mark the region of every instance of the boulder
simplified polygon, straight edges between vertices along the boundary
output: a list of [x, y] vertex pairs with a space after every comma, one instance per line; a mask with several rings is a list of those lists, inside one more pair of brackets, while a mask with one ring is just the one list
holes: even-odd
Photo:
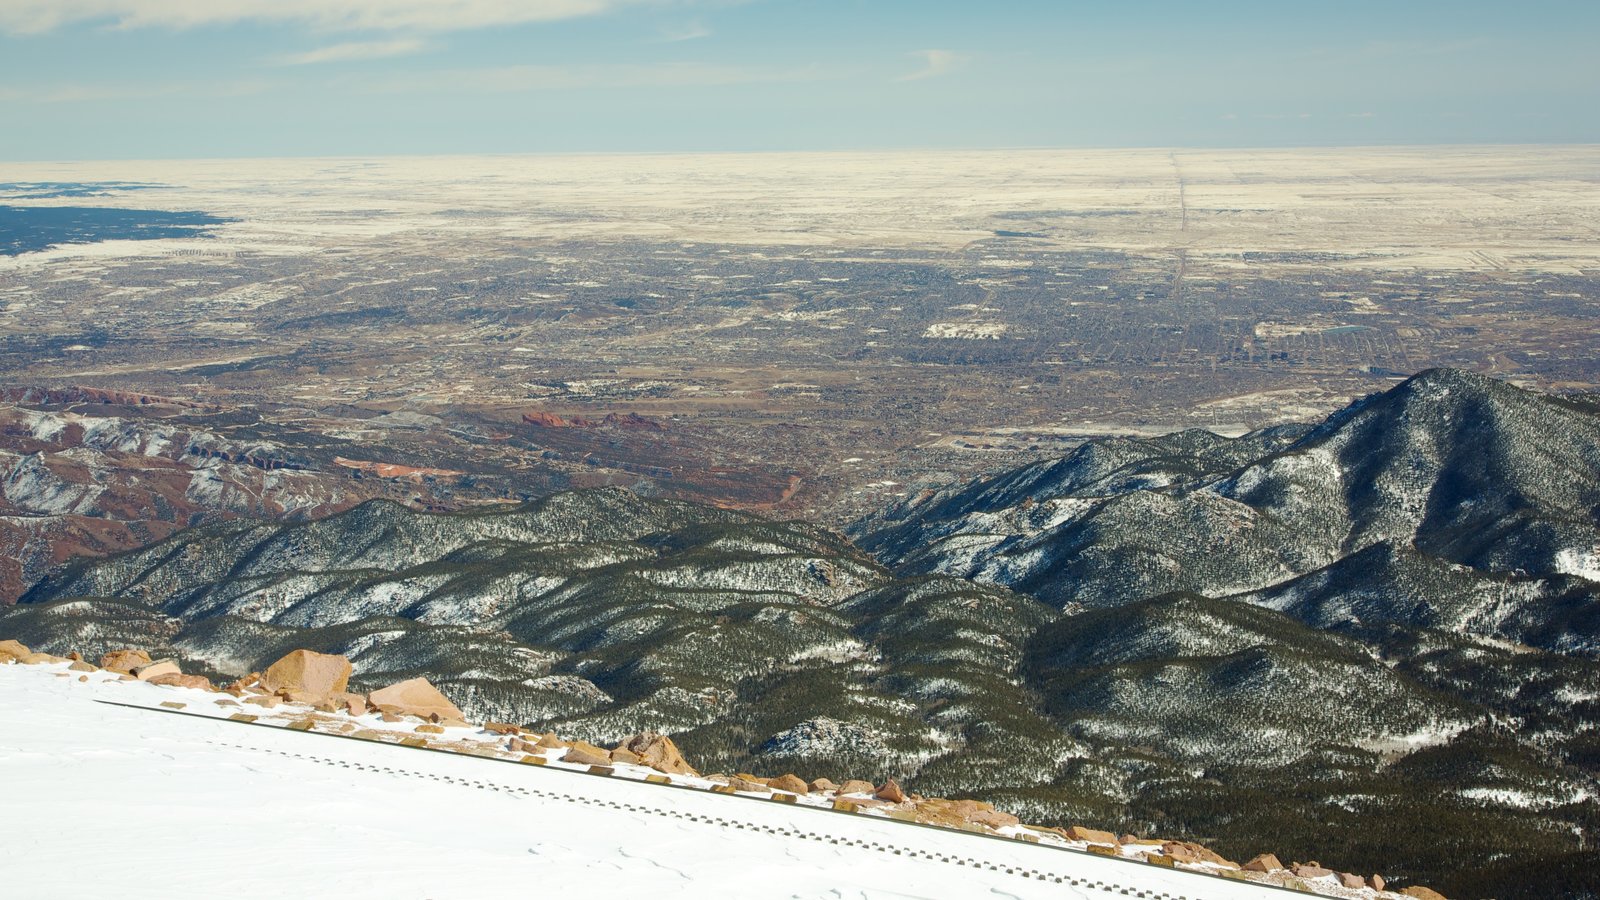
[[171, 673], [159, 675], [146, 680], [152, 684], [180, 687], [210, 691], [214, 690], [212, 683], [203, 676], [192, 674]]
[[508, 723], [488, 721], [483, 724], [483, 729], [492, 733], [502, 735], [517, 735], [521, 733], [521, 729], [517, 726]]
[[919, 822], [957, 828], [966, 825], [980, 825], [995, 829], [1020, 824], [1020, 820], [1010, 814], [996, 810], [991, 804], [973, 800], [950, 800], [935, 798], [916, 801], [916, 818]]
[[374, 691], [368, 695], [368, 704], [381, 711], [397, 715], [413, 715], [424, 719], [435, 716], [445, 719], [463, 720], [465, 715], [458, 708], [424, 678], [417, 677]]
[[110, 652], [102, 656], [99, 663], [101, 668], [124, 674], [131, 674], [134, 669], [151, 664], [152, 660], [148, 653], [142, 650], [132, 649], [124, 649]]
[[757, 781], [745, 776], [736, 775], [729, 779], [728, 784], [737, 791], [760, 793], [770, 793], [771, 789], [764, 783]]
[[890, 778], [874, 793], [873, 797], [892, 803], [900, 803], [906, 800], [906, 795], [894, 779]]
[[1375, 874], [1368, 877], [1366, 882], [1367, 886], [1376, 891], [1384, 891], [1387, 883], [1381, 874]]
[[69, 667], [69, 671], [86, 672], [91, 672], [98, 671], [98, 667], [83, 661], [73, 661]]
[[592, 766], [610, 766], [612, 762], [608, 751], [587, 742], [579, 741], [573, 743], [562, 757], [561, 762]]
[[242, 695], [250, 690], [257, 690], [259, 686], [260, 673], [252, 672], [238, 679], [226, 686], [222, 690], [237, 697]]
[[1418, 885], [1413, 885], [1400, 890], [1399, 893], [1405, 896], [1416, 898], [1419, 900], [1448, 900], [1443, 895], [1427, 887]]
[[275, 695], [254, 695], [244, 699], [243, 703], [257, 705], [268, 709], [277, 707], [282, 702], [280, 698]]
[[446, 731], [443, 727], [435, 724], [427, 723], [416, 726], [415, 732], [427, 734], [442, 734]]
[[869, 782], [852, 779], [847, 781], [837, 789], [839, 794], [858, 794], [873, 795], [877, 788]]
[[0, 662], [8, 660], [19, 659], [32, 653], [30, 648], [15, 640], [9, 639], [0, 642]]
[[1366, 886], [1364, 879], [1360, 876], [1349, 873], [1336, 873], [1339, 881], [1343, 887], [1353, 889], [1360, 889]]
[[334, 697], [345, 692], [353, 669], [351, 663], [342, 656], [298, 649], [282, 657], [265, 670], [260, 677], [262, 687], [291, 701], [310, 704], [331, 704]]
[[1247, 862], [1241, 868], [1246, 871], [1265, 873], [1285, 869], [1281, 861], [1273, 854], [1267, 853], [1258, 855]]
[[155, 678], [166, 675], [182, 675], [181, 670], [175, 661], [168, 658], [135, 668], [132, 673], [138, 680], [148, 682]]
[[31, 665], [48, 664], [68, 661], [64, 657], [60, 657], [47, 653], [35, 651], [22, 657], [17, 660], [19, 663]]
[[619, 764], [639, 764], [640, 758], [630, 751], [623, 747], [619, 746], [611, 750], [609, 754], [612, 762]]
[[645, 732], [625, 739], [619, 746], [636, 756], [641, 764], [665, 773], [694, 776], [698, 774], [694, 768], [689, 765], [674, 742], [667, 736], [653, 732]]
[[1163, 855], [1177, 863], [1195, 863], [1199, 861], [1198, 857], [1181, 845], [1171, 844], [1163, 845]]
[[1334, 874], [1331, 870], [1316, 864], [1296, 864], [1290, 867], [1290, 872], [1297, 877], [1307, 879], [1312, 879], [1330, 876]]
[[839, 785], [834, 782], [830, 779], [824, 777], [812, 780], [808, 785], [810, 792], [826, 792], [839, 790]]
[[1107, 831], [1092, 829], [1075, 825], [1064, 829], [1065, 836], [1072, 840], [1104, 845], [1119, 846], [1120, 842], [1115, 834]]
[[543, 749], [564, 749], [569, 745], [556, 736], [554, 732], [543, 734], [535, 744], [536, 747]]
[[1225, 858], [1204, 846], [1193, 842], [1184, 842], [1184, 845], [1198, 861], [1211, 863], [1221, 867], [1232, 869], [1240, 869], [1239, 864]]
[[807, 783], [791, 772], [768, 781], [768, 785], [775, 789], [799, 795], [809, 794], [810, 789]]
[[343, 711], [352, 716], [361, 716], [367, 714], [367, 704], [365, 695], [346, 692], [337, 698]]
[[975, 809], [963, 814], [966, 821], [996, 829], [1019, 825], [1021, 824], [1020, 819], [1014, 815], [991, 808], [986, 809]]

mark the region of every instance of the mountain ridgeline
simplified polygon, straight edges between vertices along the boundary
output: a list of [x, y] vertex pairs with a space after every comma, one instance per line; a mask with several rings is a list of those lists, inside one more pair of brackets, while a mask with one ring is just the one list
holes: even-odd
[[1584, 401], [1533, 394], [1481, 376], [1436, 369], [1354, 404], [1316, 426], [1282, 426], [1231, 439], [1204, 432], [1089, 442], [1070, 455], [913, 499], [855, 524], [849, 538], [816, 526], [602, 490], [565, 493], [497, 511], [430, 515], [378, 500], [312, 523], [235, 522], [185, 530], [147, 548], [58, 568], [0, 616], [0, 632], [47, 650], [165, 647], [194, 670], [236, 677], [299, 647], [350, 656], [361, 684], [425, 675], [469, 713], [606, 741], [647, 729], [666, 731], [707, 768], [899, 779], [926, 794], [979, 796], [1033, 821], [1090, 821], [1137, 833], [1192, 836], [1237, 856], [1261, 850], [1429, 883], [1463, 896], [1597, 895], [1600, 781], [1600, 414]]

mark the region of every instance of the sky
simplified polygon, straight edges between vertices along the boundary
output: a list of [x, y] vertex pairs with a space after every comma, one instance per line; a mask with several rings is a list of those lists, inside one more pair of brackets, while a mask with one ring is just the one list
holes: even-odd
[[1051, 147], [1267, 147], [1474, 143], [1600, 143], [1600, 4], [1591, 0], [1272, 0], [1052, 0], [66, 0], [0, 0], [0, 161], [490, 153], [767, 151]]

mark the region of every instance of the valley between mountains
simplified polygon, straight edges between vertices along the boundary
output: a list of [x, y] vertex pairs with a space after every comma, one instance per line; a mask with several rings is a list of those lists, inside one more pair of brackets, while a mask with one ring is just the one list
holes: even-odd
[[[1067, 455], [906, 498], [839, 530], [603, 487], [439, 514], [398, 504], [371, 485], [333, 495], [311, 482], [295, 520], [263, 502], [104, 547], [141, 546], [102, 557], [38, 556], [16, 604], [0, 613], [0, 635], [55, 654], [139, 647], [180, 659], [186, 672], [236, 679], [300, 647], [350, 658], [359, 690], [424, 676], [468, 714], [603, 743], [646, 730], [668, 733], [703, 770], [893, 779], [928, 796], [981, 798], [1028, 821], [1193, 838], [1235, 858], [1263, 851], [1436, 887], [1452, 896], [1547, 897], [1600, 892], [1600, 400], [1532, 393], [1480, 375], [1438, 368], [1308, 425], [1277, 426], [1231, 439], [1197, 429], [1161, 437], [1094, 439]], [[37, 397], [31, 414], [66, 419], [66, 405]], [[159, 483], [185, 464], [181, 453], [144, 483]]]

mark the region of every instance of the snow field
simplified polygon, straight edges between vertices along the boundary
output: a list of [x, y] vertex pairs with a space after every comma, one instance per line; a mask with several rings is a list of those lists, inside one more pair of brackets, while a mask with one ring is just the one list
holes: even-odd
[[[0, 795], [11, 810], [25, 810], [0, 850], [8, 888], [19, 897], [67, 895], [112, 888], [126, 898], [320, 896], [406, 898], [466, 898], [520, 892], [621, 896], [644, 891], [667, 897], [812, 898], [1072, 898], [1141, 897], [1163, 900], [1284, 896], [1282, 890], [1084, 853], [776, 802], [593, 776], [557, 763], [538, 766], [228, 721], [209, 693], [117, 681], [98, 671], [82, 684], [61, 665], [0, 665]], [[161, 703], [183, 703], [207, 716], [176, 713]]]

